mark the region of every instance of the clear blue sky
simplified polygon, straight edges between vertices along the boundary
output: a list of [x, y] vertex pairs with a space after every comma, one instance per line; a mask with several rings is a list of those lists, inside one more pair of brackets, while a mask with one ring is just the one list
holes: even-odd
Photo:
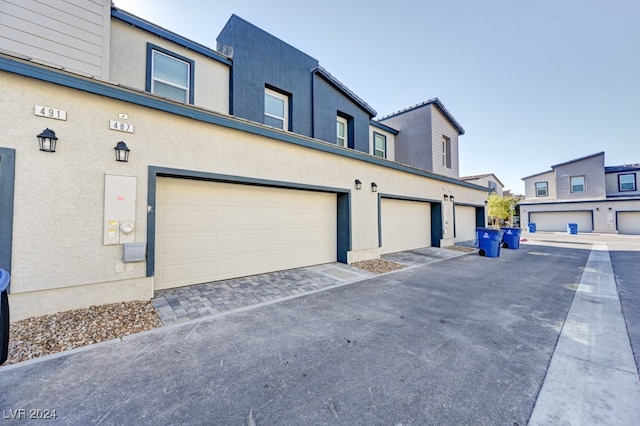
[[640, 162], [640, 0], [540, 0], [533, 2], [506, 0], [424, 0], [366, 1], [234, 0], [225, 2], [204, 0], [113, 0], [116, 6], [197, 42], [215, 48], [215, 39], [230, 16], [234, 13], [315, 58], [331, 73], [373, 107], [380, 117], [437, 96], [467, 131], [460, 139], [460, 175], [495, 173], [507, 188], [519, 193], [525, 191], [521, 177], [548, 170], [551, 165], [605, 150], [606, 166]]

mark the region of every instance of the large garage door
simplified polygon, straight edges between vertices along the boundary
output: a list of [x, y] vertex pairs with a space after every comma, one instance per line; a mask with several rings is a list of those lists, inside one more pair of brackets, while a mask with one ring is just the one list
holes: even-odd
[[623, 234], [640, 235], [640, 211], [633, 212], [617, 212], [617, 219], [618, 233]]
[[567, 223], [576, 223], [578, 226], [578, 232], [593, 232], [592, 215], [592, 211], [572, 211], [570, 212], [532, 212], [530, 215], [530, 222], [536, 223], [536, 230], [540, 231], [563, 232], [567, 232]]
[[476, 230], [476, 208], [468, 206], [455, 206], [455, 242], [474, 240], [476, 237], [475, 228]]
[[431, 234], [430, 230], [431, 224], [430, 216], [431, 212], [430, 203], [423, 202], [389, 199], [383, 198], [381, 201], [382, 254], [390, 253], [424, 247], [429, 247], [431, 244]]
[[155, 255], [156, 262], [155, 289], [162, 289], [336, 261], [337, 251], [337, 194], [223, 183], [167, 178], [157, 178], [156, 246]]

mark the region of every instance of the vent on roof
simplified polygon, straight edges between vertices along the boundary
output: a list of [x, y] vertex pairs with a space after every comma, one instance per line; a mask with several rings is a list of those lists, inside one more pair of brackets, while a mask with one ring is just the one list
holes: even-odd
[[216, 50], [220, 53], [230, 58], [234, 58], [233, 57], [234, 50], [232, 46], [225, 45], [219, 42], [217, 44]]

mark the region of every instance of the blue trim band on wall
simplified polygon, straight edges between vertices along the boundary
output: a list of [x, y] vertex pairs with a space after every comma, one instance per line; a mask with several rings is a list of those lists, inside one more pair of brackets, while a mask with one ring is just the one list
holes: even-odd
[[111, 12], [111, 16], [122, 21], [151, 33], [155, 35], [175, 43], [210, 58], [230, 66], [233, 64], [231, 59], [212, 49], [178, 35], [172, 32], [116, 8], [112, 7]]
[[0, 268], [1, 268], [11, 273], [12, 251], [13, 220], [14, 208], [15, 162], [15, 150], [13, 149], [0, 147], [0, 244]]
[[226, 116], [199, 108], [159, 98], [152, 95], [119, 87], [108, 83], [104, 83], [59, 71], [35, 65], [15, 59], [10, 59], [0, 56], [0, 70], [72, 88], [138, 105], [147, 107], [204, 122], [242, 131], [317, 150], [330, 153], [376, 165], [472, 189], [487, 192], [488, 188], [407, 166], [357, 151], [339, 147], [334, 144], [326, 143], [282, 131], [278, 131], [272, 128], [230, 116]]
[[198, 171], [152, 166], [148, 166], [148, 199], [147, 232], [147, 255], [146, 276], [155, 276], [155, 251], [156, 243], [155, 239], [156, 221], [157, 186], [157, 177], [166, 177], [190, 180], [200, 180], [236, 184], [241, 184], [274, 188], [331, 193], [337, 194], [337, 261], [347, 263], [347, 252], [352, 249], [351, 226], [351, 189], [320, 186], [239, 176]]

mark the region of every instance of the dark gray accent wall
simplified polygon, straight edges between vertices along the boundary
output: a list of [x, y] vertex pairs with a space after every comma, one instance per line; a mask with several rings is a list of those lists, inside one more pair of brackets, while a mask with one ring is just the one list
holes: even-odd
[[327, 142], [336, 143], [336, 121], [338, 115], [348, 117], [349, 125], [349, 148], [355, 149], [362, 152], [369, 152], [369, 115], [347, 97], [337, 91], [334, 87], [318, 74], [313, 74], [313, 97], [314, 101], [313, 120], [314, 137]]
[[290, 95], [290, 131], [307, 136], [312, 137], [312, 107], [311, 70], [318, 66], [318, 61], [239, 17], [233, 14], [217, 38], [218, 44], [233, 48], [232, 85], [231, 90], [233, 115], [260, 123], [264, 123], [264, 94], [265, 86], [270, 86]]
[[379, 121], [383, 124], [398, 130], [399, 132], [395, 139], [395, 161], [428, 171], [433, 171], [432, 123], [431, 109], [431, 105], [426, 105]]
[[11, 271], [13, 218], [14, 202], [15, 159], [15, 150], [7, 148], [0, 148], [0, 268], [4, 269], [9, 272]]
[[217, 38], [218, 48], [232, 53], [233, 64], [231, 70], [230, 109], [232, 115], [264, 124], [264, 87], [272, 88], [289, 96], [289, 130], [295, 133], [336, 144], [336, 119], [339, 112], [351, 118], [352, 148], [362, 152], [369, 152], [368, 128], [371, 116], [356, 102], [316, 72], [319, 65], [317, 60], [239, 17], [233, 14]]

